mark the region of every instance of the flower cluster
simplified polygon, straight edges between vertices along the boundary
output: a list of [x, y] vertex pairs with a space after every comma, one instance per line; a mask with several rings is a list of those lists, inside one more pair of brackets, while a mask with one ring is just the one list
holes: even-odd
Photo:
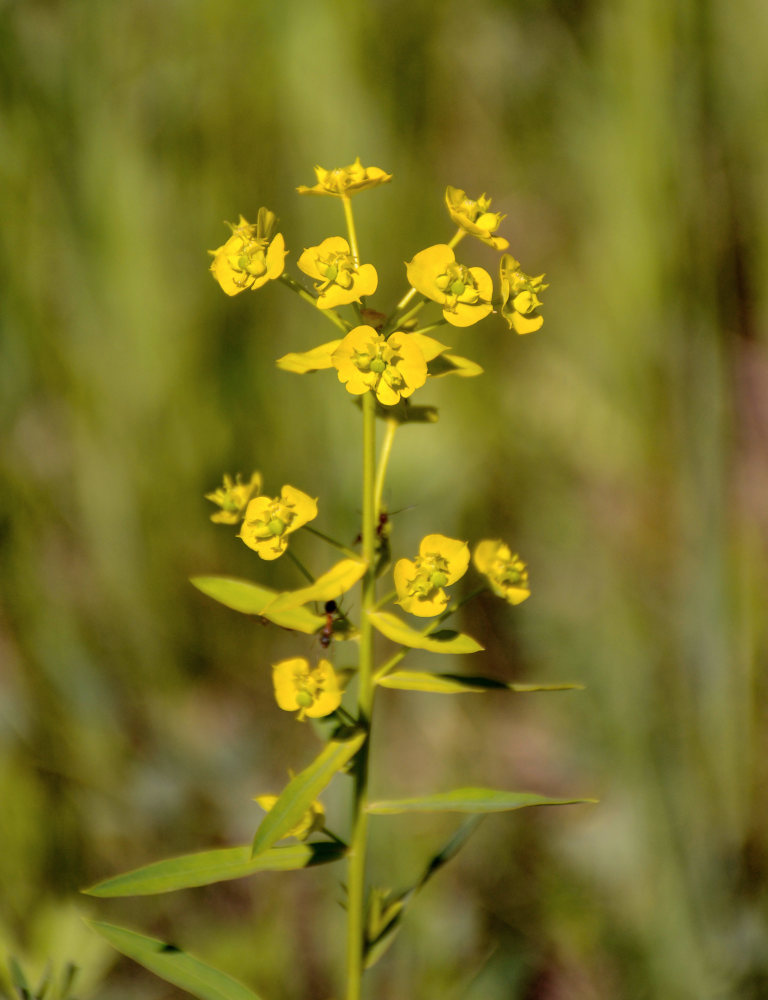
[[256, 224], [250, 224], [241, 214], [238, 225], [229, 224], [233, 234], [223, 245], [209, 252], [214, 258], [210, 268], [213, 275], [227, 295], [233, 296], [249, 288], [255, 291], [269, 281], [278, 278], [283, 272], [286, 253], [282, 234], [271, 236], [276, 220], [275, 214], [265, 208], [259, 208]]
[[328, 237], [319, 246], [308, 248], [302, 253], [297, 262], [298, 268], [314, 280], [314, 287], [318, 295], [316, 306], [321, 309], [329, 309], [359, 301], [361, 297], [371, 295], [377, 290], [378, 278], [375, 268], [370, 264], [358, 265], [351, 254], [348, 242], [343, 237]]
[[363, 167], [358, 156], [353, 164], [344, 167], [327, 170], [319, 166], [315, 167], [317, 182], [314, 186], [299, 186], [296, 190], [301, 194], [311, 194], [341, 197], [347, 197], [367, 189], [390, 181], [393, 176], [376, 167]]
[[273, 682], [276, 701], [280, 708], [290, 712], [297, 711], [299, 720], [324, 717], [334, 712], [340, 706], [342, 693], [337, 676], [330, 662], [321, 658], [316, 667], [311, 668], [307, 659], [299, 657], [282, 660], [273, 666]]
[[255, 551], [263, 560], [274, 560], [283, 554], [287, 546], [287, 537], [317, 516], [317, 502], [306, 494], [290, 485], [284, 485], [278, 498], [258, 496], [250, 500], [246, 509], [239, 536], [247, 546]]
[[419, 545], [419, 554], [412, 560], [402, 558], [396, 564], [394, 570], [394, 580], [398, 598], [397, 603], [405, 610], [417, 616], [428, 617], [440, 614], [449, 602], [444, 588], [454, 583], [463, 576], [468, 567], [470, 555], [467, 543], [438, 534], [432, 534], [424, 537]]
[[475, 236], [483, 242], [497, 250], [506, 250], [509, 244], [505, 238], [492, 236], [505, 216], [501, 214], [489, 212], [491, 201], [484, 193], [476, 200], [470, 199], [463, 190], [447, 186], [445, 194], [445, 202], [451, 219], [462, 231]]
[[403, 398], [409, 397], [414, 391], [425, 383], [427, 376], [427, 362], [417, 343], [405, 332], [396, 332], [387, 338], [370, 326], [363, 325], [354, 328], [343, 338], [331, 355], [331, 360], [338, 373], [338, 378], [351, 394], [360, 395], [372, 389], [380, 402], [386, 405], [393, 405]]
[[236, 474], [235, 481], [231, 476], [224, 474], [223, 485], [209, 493], [205, 494], [205, 498], [218, 505], [222, 509], [211, 515], [211, 520], [216, 523], [237, 524], [243, 519], [247, 505], [252, 497], [260, 492], [262, 485], [262, 478], [259, 472], [253, 472], [248, 483], [242, 483], [240, 474]]
[[417, 253], [407, 265], [407, 276], [410, 283], [418, 292], [441, 305], [445, 320], [453, 326], [462, 327], [470, 326], [487, 316], [492, 310], [493, 283], [489, 274], [480, 267], [467, 267], [456, 263], [454, 252], [448, 244], [438, 244]]
[[543, 325], [543, 317], [535, 312], [541, 304], [538, 294], [549, 286], [543, 282], [544, 274], [533, 277], [520, 270], [520, 264], [510, 254], [503, 254], [500, 263], [500, 279], [502, 298], [501, 313], [511, 328], [519, 334], [524, 334], [538, 330]]
[[530, 596], [527, 567], [517, 554], [513, 554], [507, 544], [499, 540], [485, 540], [478, 543], [473, 554], [473, 561], [477, 569], [488, 578], [492, 591], [512, 605], [520, 604]]

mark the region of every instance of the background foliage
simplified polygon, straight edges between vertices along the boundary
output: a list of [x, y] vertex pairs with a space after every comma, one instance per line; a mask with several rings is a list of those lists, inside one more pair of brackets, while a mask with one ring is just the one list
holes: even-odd
[[[224, 241], [223, 220], [273, 207], [293, 255], [342, 228], [337, 204], [295, 196], [316, 162], [328, 167], [361, 158], [395, 173], [395, 182], [355, 201], [363, 253], [379, 270], [382, 303], [404, 290], [404, 259], [451, 234], [441, 199], [446, 183], [493, 195], [515, 254], [530, 273], [548, 272], [543, 332], [517, 339], [492, 319], [449, 342], [487, 367], [483, 382], [440, 383], [428, 396], [442, 408], [439, 427], [405, 428], [392, 465], [390, 500], [397, 546], [402, 554], [428, 529], [466, 538], [505, 536], [530, 561], [534, 596], [514, 613], [490, 600], [472, 609], [463, 624], [488, 639], [483, 668], [506, 678], [585, 681], [586, 693], [449, 699], [382, 691], [378, 789], [400, 795], [467, 782], [601, 797], [601, 806], [489, 819], [453, 864], [425, 890], [400, 941], [373, 973], [373, 995], [535, 1000], [760, 998], [768, 993], [765, 693], [768, 389], [767, 320], [768, 147], [759, 135], [768, 96], [768, 9], [761, 1], [529, 0], [323, 2], [4, 0], [0, 3], [1, 571], [0, 578], [0, 942], [34, 969], [50, 954], [79, 963], [98, 997], [170, 997], [171, 989], [126, 963], [112, 968], [70, 908], [78, 886], [170, 853], [248, 840], [260, 814], [250, 796], [282, 787], [286, 768], [309, 760], [313, 735], [273, 708], [267, 668], [286, 640], [206, 600], [185, 582], [195, 572], [241, 573], [268, 582], [252, 552], [209, 520], [203, 495], [228, 471], [261, 469], [275, 492], [286, 481], [320, 497], [325, 529], [354, 536], [358, 434], [347, 395], [327, 380], [278, 373], [272, 359], [327, 338], [325, 324], [276, 286], [228, 301], [206, 273], [205, 249]], [[340, 952], [337, 875], [326, 869], [250, 880], [149, 901], [104, 903], [97, 914], [167, 934], [276, 999], [327, 1000]], [[405, 886], [451, 830], [440, 821], [378, 818], [378, 879]], [[274, 583], [294, 584], [287, 565]]]

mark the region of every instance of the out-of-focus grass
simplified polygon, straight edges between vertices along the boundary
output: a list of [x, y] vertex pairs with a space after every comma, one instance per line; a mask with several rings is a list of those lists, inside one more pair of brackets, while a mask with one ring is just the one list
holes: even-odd
[[[535, 596], [513, 613], [485, 600], [467, 614], [466, 627], [487, 637], [486, 668], [505, 676], [586, 681], [586, 694], [440, 701], [384, 691], [378, 747], [393, 743], [391, 764], [375, 774], [383, 790], [477, 782], [601, 796], [599, 808], [493, 819], [421, 897], [401, 939], [372, 974], [375, 997], [757, 999], [766, 987], [765, 655], [767, 442], [766, 259], [768, 153], [758, 131], [768, 92], [766, 11], [754, 0], [725, 9], [712, 2], [473, 3], [236, 4], [230, 1], [113, 4], [25, 1], [0, 6], [1, 523], [0, 923], [28, 945], [50, 902], [99, 877], [166, 854], [247, 839], [259, 817], [250, 796], [274, 788], [312, 752], [312, 736], [273, 709], [267, 665], [291, 643], [202, 600], [184, 581], [198, 571], [269, 577], [242, 544], [208, 522], [202, 495], [227, 471], [263, 469], [270, 489], [289, 481], [320, 497], [327, 529], [355, 536], [357, 438], [349, 400], [330, 378], [296, 378], [273, 369], [275, 356], [326, 339], [328, 325], [274, 286], [227, 301], [207, 275], [205, 252], [227, 235], [221, 221], [268, 205], [279, 213], [291, 255], [341, 229], [339, 206], [293, 194], [317, 162], [330, 167], [360, 157], [395, 172], [395, 183], [356, 200], [363, 253], [379, 267], [382, 304], [403, 290], [403, 259], [450, 234], [440, 199], [446, 183], [493, 194], [516, 257], [550, 278], [542, 333], [515, 339], [494, 320], [446, 339], [487, 366], [484, 381], [435, 386], [442, 417], [437, 428], [404, 428], [391, 466], [390, 505], [417, 505], [394, 518], [395, 544], [405, 553], [424, 532], [505, 537], [530, 561]], [[168, 933], [275, 997], [328, 997], [340, 952], [336, 875], [313, 872], [109, 907], [107, 916]], [[375, 828], [375, 879], [407, 884], [450, 827], [383, 817]], [[164, 987], [122, 966], [101, 996], [169, 995]], [[464, 244], [470, 262], [494, 262], [492, 253]]]

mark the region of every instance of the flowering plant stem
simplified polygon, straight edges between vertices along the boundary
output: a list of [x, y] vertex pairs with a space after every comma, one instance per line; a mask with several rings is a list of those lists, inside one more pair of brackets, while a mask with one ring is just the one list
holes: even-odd
[[373, 629], [367, 613], [375, 606], [375, 556], [376, 534], [375, 484], [376, 466], [375, 401], [372, 393], [365, 393], [362, 402], [363, 427], [362, 470], [362, 554], [368, 565], [362, 584], [362, 595], [357, 705], [358, 722], [368, 730], [369, 735], [354, 761], [354, 785], [352, 827], [348, 867], [347, 927], [347, 1000], [360, 1000], [362, 982], [367, 828], [367, 815], [365, 811], [368, 779], [368, 753], [373, 697]]

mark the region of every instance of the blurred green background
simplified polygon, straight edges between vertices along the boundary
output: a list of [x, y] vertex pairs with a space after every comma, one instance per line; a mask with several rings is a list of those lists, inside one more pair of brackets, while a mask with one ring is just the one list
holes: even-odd
[[[1, 0], [0, 5], [0, 551], [0, 945], [35, 970], [50, 956], [82, 966], [81, 997], [163, 999], [181, 994], [99, 947], [72, 908], [169, 937], [276, 1000], [328, 1000], [343, 951], [338, 868], [258, 878], [164, 897], [96, 905], [75, 894], [81, 885], [166, 855], [248, 840], [261, 814], [250, 797], [282, 787], [287, 767], [303, 767], [317, 749], [311, 732], [274, 708], [267, 665], [280, 655], [313, 654], [312, 640], [287, 638], [207, 601], [186, 582], [190, 574], [219, 572], [295, 586], [290, 565], [265, 566], [226, 529], [211, 524], [203, 496], [227, 472], [262, 470], [273, 493], [286, 481], [320, 498], [322, 529], [353, 540], [358, 507], [356, 410], [331, 375], [301, 378], [275, 370], [274, 357], [330, 339], [331, 327], [278, 285], [228, 300], [208, 276], [206, 250], [225, 241], [224, 221], [267, 205], [278, 213], [293, 263], [301, 249], [343, 229], [338, 203], [295, 195], [315, 165], [375, 164], [395, 173], [394, 183], [355, 199], [362, 253], [380, 272], [379, 307], [405, 291], [403, 260], [452, 233], [441, 199], [446, 184], [492, 195], [512, 251], [531, 274], [548, 273], [542, 332], [517, 339], [497, 317], [442, 338], [486, 367], [483, 380], [441, 380], [415, 397], [442, 407], [438, 426], [402, 429], [386, 495], [393, 511], [395, 555], [405, 554], [427, 530], [473, 539], [503, 536], [530, 562], [534, 596], [517, 610], [485, 599], [468, 609], [462, 624], [489, 647], [469, 668], [523, 681], [583, 681], [585, 693], [446, 698], [382, 693], [374, 790], [402, 794], [469, 783], [599, 797], [601, 805], [492, 817], [419, 899], [398, 942], [371, 974], [371, 998], [477, 1000], [755, 1000], [768, 996], [765, 679], [768, 513], [768, 143], [768, 7], [760, 0], [569, 0], [237, 2], [230, 0]], [[453, 821], [381, 817], [375, 825], [374, 878], [402, 889], [453, 829]], [[460, 259], [490, 266], [495, 254], [468, 238]], [[343, 823], [342, 797], [328, 796], [330, 811]]]

